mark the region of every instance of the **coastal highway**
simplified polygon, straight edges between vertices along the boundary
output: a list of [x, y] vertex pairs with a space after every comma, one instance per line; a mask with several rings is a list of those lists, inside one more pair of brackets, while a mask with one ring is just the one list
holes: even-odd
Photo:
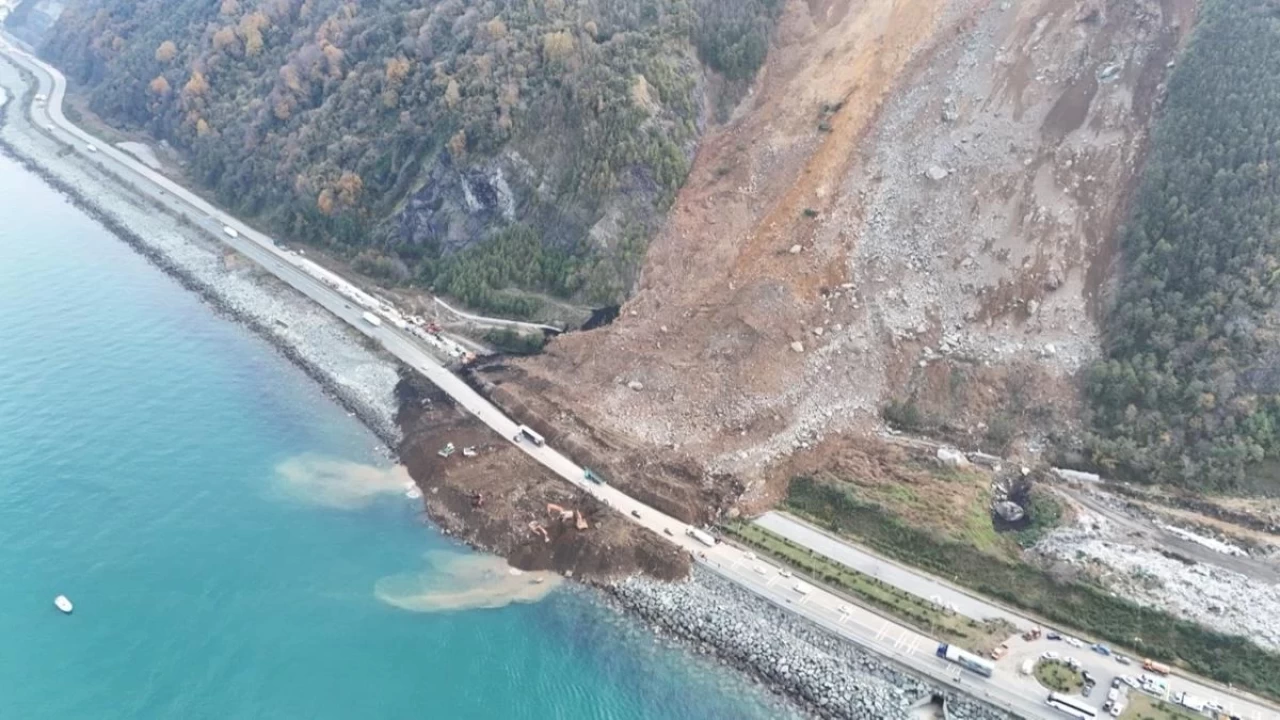
[[[34, 103], [29, 111], [37, 127], [70, 146], [82, 160], [96, 164], [179, 216], [183, 215], [380, 344], [386, 351], [420, 372], [480, 420], [562, 478], [605, 501], [620, 513], [692, 553], [701, 565], [778, 606], [893, 661], [907, 669], [1025, 717], [1059, 717], [1044, 704], [1045, 690], [1013, 673], [1000, 672], [990, 680], [962, 672], [958, 667], [935, 657], [935, 640], [849, 603], [824, 588], [806, 585], [797, 590], [797, 581], [780, 573], [777, 568], [726, 542], [707, 547], [687, 535], [688, 526], [645, 505], [607, 485], [598, 485], [584, 480], [583, 469], [551, 447], [516, 441], [518, 425], [438, 362], [432, 352], [413, 337], [386, 324], [375, 327], [361, 320], [362, 309], [296, 266], [296, 257], [276, 247], [272, 240], [131, 157], [69, 122], [62, 113], [66, 79], [56, 70], [0, 38], [0, 51], [33, 72], [47, 103]], [[223, 233], [223, 225], [236, 229], [238, 238]]]
[[[962, 615], [975, 619], [1000, 618], [1010, 622], [1021, 631], [1042, 625], [1038, 621], [968, 592], [945, 581], [878, 555], [790, 515], [778, 512], [769, 512], [756, 519], [757, 525], [848, 567], [886, 582], [922, 598], [936, 598]], [[1016, 637], [1009, 641], [1010, 654], [996, 664], [1001, 671], [1011, 674], [1028, 658], [1049, 651], [1074, 657], [1097, 678], [1102, 698], [1114, 675], [1143, 675], [1137, 659], [1134, 665], [1122, 665], [1111, 656], [1104, 656], [1091, 650], [1092, 640], [1084, 640], [1084, 648], [1075, 648], [1064, 641], [1051, 641], [1046, 638], [1028, 642]], [[1186, 692], [1201, 698], [1219, 703], [1232, 715], [1253, 720], [1278, 717], [1277, 711], [1266, 703], [1196, 677], [1175, 673], [1167, 678], [1171, 693]]]

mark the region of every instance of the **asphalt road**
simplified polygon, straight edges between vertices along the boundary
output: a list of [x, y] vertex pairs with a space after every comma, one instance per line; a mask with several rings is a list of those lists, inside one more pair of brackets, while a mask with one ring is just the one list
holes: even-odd
[[[787, 514], [772, 511], [756, 519], [756, 524], [846, 566], [882, 580], [923, 598], [939, 598], [942, 604], [955, 607], [960, 614], [975, 619], [1004, 618], [1022, 630], [1042, 626], [1036, 620], [967, 592], [945, 581], [878, 555]], [[997, 663], [997, 676], [1007, 683], [1028, 684], [1028, 680], [1016, 672], [1025, 659], [1039, 657], [1044, 651], [1074, 657], [1099, 681], [1096, 694], [1087, 699], [1101, 707], [1112, 678], [1121, 675], [1141, 676], [1140, 658], [1130, 665], [1122, 665], [1113, 656], [1105, 656], [1090, 649], [1093, 640], [1084, 641], [1081, 647], [1074, 647], [1069, 640], [1051, 641], [1046, 638], [1027, 642], [1016, 636], [1009, 641], [1010, 654]], [[1171, 693], [1185, 691], [1206, 700], [1219, 702], [1232, 714], [1252, 720], [1280, 717], [1279, 713], [1262, 702], [1231, 693], [1226, 689], [1196, 678], [1175, 674], [1168, 678]], [[1066, 639], [1071, 634], [1059, 631]]]
[[[379, 343], [408, 366], [417, 369], [481, 421], [567, 481], [601, 498], [626, 516], [694, 554], [700, 564], [765, 599], [924, 676], [980, 698], [1025, 717], [1058, 717], [1044, 704], [1045, 692], [1034, 683], [1004, 671], [989, 680], [967, 673], [935, 656], [936, 642], [911, 629], [852, 605], [820, 587], [811, 587], [806, 594], [795, 590], [795, 579], [781, 576], [776, 568], [735, 547], [722, 543], [708, 548], [687, 535], [688, 526], [612, 488], [585, 481], [582, 468], [552, 448], [515, 440], [518, 425], [438, 362], [422, 343], [385, 323], [377, 328], [363, 321], [361, 308], [298, 268], [296, 256], [276, 247], [271, 238], [258, 232], [133, 158], [67, 121], [62, 111], [66, 79], [55, 69], [6, 43], [0, 49], [36, 74], [39, 92], [48, 96], [47, 103], [35, 103], [30, 110], [35, 123], [57, 139], [69, 144], [81, 158], [113, 173], [176, 214], [188, 216], [192, 221]], [[232, 238], [223, 232], [223, 225], [236, 229], [239, 237]]]

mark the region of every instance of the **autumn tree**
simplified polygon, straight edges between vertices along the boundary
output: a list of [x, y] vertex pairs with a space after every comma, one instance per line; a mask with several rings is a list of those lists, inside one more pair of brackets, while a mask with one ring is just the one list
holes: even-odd
[[542, 42], [543, 55], [547, 62], [553, 64], [562, 63], [572, 55], [575, 45], [573, 37], [568, 31], [562, 30], [561, 31], [544, 34]]
[[157, 75], [148, 85], [149, 91], [158, 96], [165, 97], [171, 93], [171, 86], [167, 79], [162, 75]]
[[209, 86], [202, 72], [194, 70], [189, 79], [183, 88], [183, 96], [189, 98], [197, 98], [202, 97], [208, 93]]
[[234, 29], [230, 27], [223, 27], [216, 31], [212, 38], [212, 45], [215, 50], [220, 52], [225, 51], [235, 54], [240, 51], [240, 43], [238, 38]]
[[168, 63], [172, 61], [177, 54], [177, 48], [174, 42], [170, 40], [165, 40], [156, 48], [154, 56], [157, 61], [163, 63]]

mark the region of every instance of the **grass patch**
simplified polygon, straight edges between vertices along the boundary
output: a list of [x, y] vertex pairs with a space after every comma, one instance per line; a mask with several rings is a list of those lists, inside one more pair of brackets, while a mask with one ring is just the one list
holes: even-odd
[[1119, 646], [1135, 648], [1139, 655], [1171, 662], [1218, 681], [1237, 685], [1280, 699], [1280, 655], [1263, 650], [1245, 638], [1229, 636], [1113, 596], [1098, 587], [1079, 582], [1057, 582], [1038, 569], [1025, 563], [1004, 561], [966, 543], [938, 538], [930, 533], [905, 524], [881, 507], [856, 498], [846, 487], [802, 477], [792, 481], [786, 503], [790, 511], [836, 533], [856, 540], [883, 554], [924, 569], [1014, 606], [1025, 608], [1057, 624], [1109, 640]]
[[1204, 720], [1205, 716], [1193, 713], [1188, 710], [1157, 699], [1142, 693], [1135, 691], [1130, 693], [1130, 700], [1126, 710], [1120, 715], [1120, 720]]
[[980, 621], [951, 612], [926, 599], [904, 591], [814, 552], [770, 531], [750, 523], [737, 522], [723, 526], [724, 531], [739, 542], [848, 594], [865, 604], [902, 620], [942, 641], [985, 655], [1017, 630], [1005, 621]]
[[1067, 694], [1076, 693], [1083, 685], [1083, 678], [1081, 673], [1058, 661], [1041, 661], [1034, 668], [1034, 677], [1044, 686], [1056, 692]]

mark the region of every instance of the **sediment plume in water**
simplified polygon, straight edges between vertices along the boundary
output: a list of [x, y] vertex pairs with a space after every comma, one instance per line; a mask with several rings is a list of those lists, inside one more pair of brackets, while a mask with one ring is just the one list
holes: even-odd
[[367, 506], [377, 495], [389, 493], [404, 493], [406, 487], [413, 487], [407, 469], [399, 465], [382, 467], [312, 454], [303, 454], [285, 460], [276, 467], [277, 488], [286, 496], [309, 503], [339, 509], [357, 509]]
[[397, 608], [417, 612], [442, 612], [501, 607], [514, 603], [530, 603], [540, 601], [563, 582], [558, 574], [547, 572], [523, 572], [510, 567], [502, 558], [488, 555], [439, 551], [427, 553], [428, 569], [424, 572], [403, 573], [382, 578], [375, 584], [375, 595], [382, 601]]

